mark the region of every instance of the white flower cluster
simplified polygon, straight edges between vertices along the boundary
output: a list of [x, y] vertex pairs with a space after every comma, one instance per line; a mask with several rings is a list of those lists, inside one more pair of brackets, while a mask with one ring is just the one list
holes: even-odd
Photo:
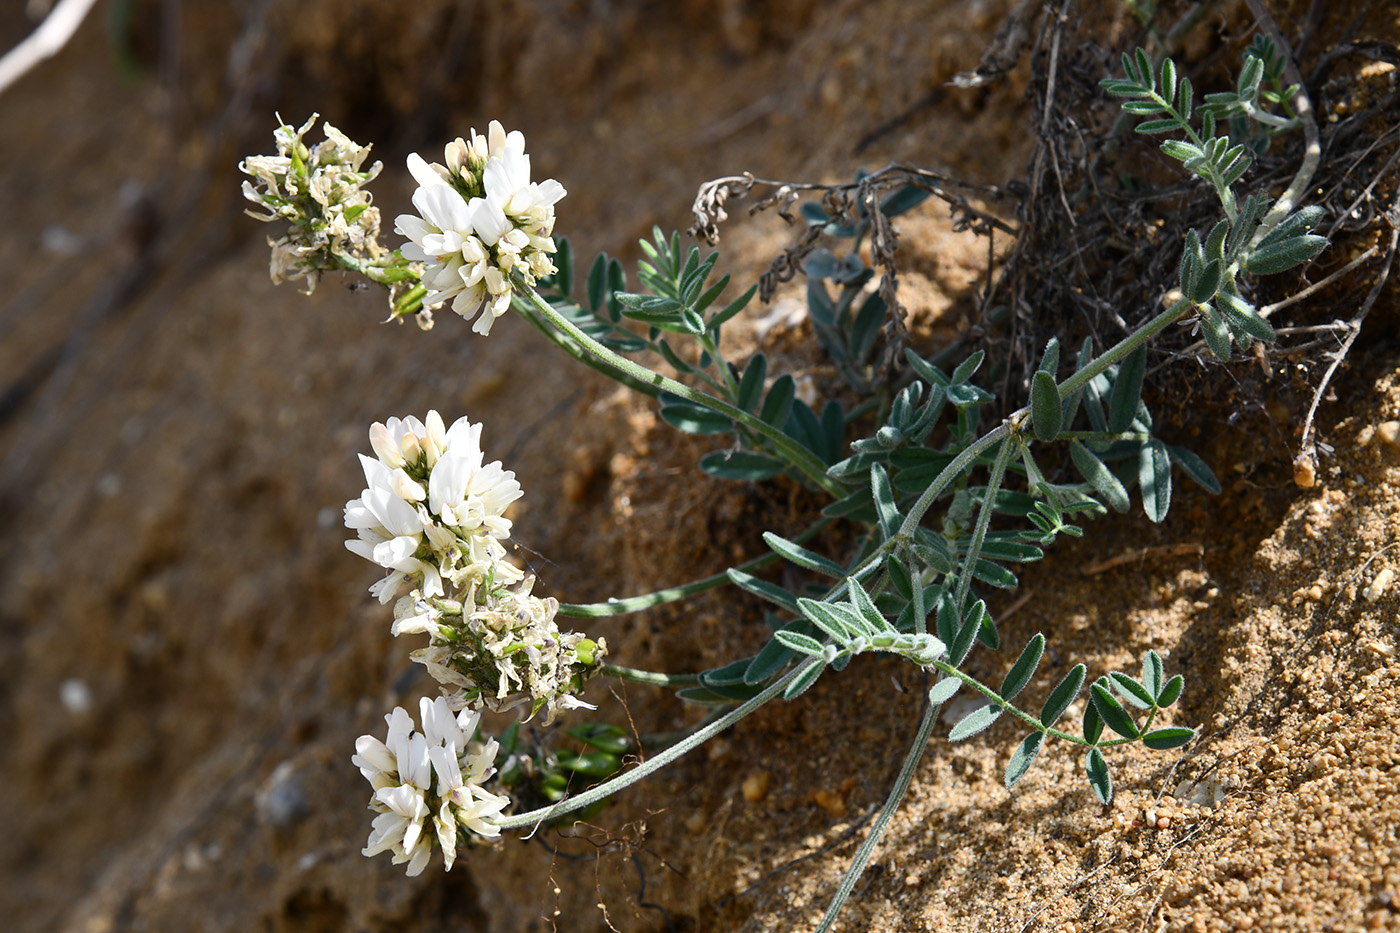
[[558, 601], [531, 595], [534, 581], [504, 559], [511, 523], [503, 513], [523, 493], [512, 472], [504, 470], [499, 461], [486, 464], [479, 443], [481, 427], [461, 418], [448, 428], [435, 410], [423, 422], [413, 417], [373, 424], [369, 437], [377, 458], [360, 457], [368, 487], [345, 507], [345, 525], [358, 533], [346, 548], [388, 570], [388, 574], [369, 589], [385, 605], [407, 588], [409, 592], [396, 602], [393, 634], [429, 634], [431, 645], [412, 654], [442, 684], [457, 691], [452, 704], [499, 711], [524, 707], [526, 719], [543, 710], [551, 723], [559, 711], [586, 706], [574, 696], [606, 652], [606, 642], [559, 631], [555, 619]]
[[518, 588], [472, 588], [464, 601], [429, 601], [415, 594], [402, 598], [395, 607], [394, 634], [425, 633], [431, 636], [430, 646], [411, 652], [412, 660], [422, 664], [439, 683], [457, 690], [451, 701], [476, 709], [486, 708], [499, 712], [522, 707], [525, 721], [544, 709], [546, 726], [562, 711], [580, 708], [595, 709], [574, 696], [608, 651], [605, 639], [592, 640], [577, 632], [561, 633], [555, 621], [558, 600], [531, 595], [534, 577], [528, 577]]
[[533, 184], [529, 160], [520, 131], [506, 133], [499, 122], [492, 120], [485, 138], [472, 129], [470, 142], [459, 138], [445, 148], [445, 164], [429, 164], [415, 153], [408, 156], [408, 167], [419, 185], [412, 200], [419, 213], [398, 215], [394, 230], [412, 241], [400, 250], [406, 259], [428, 263], [421, 278], [427, 292], [422, 303], [432, 309], [451, 299], [453, 310], [468, 320], [476, 317], [473, 330], [484, 335], [510, 305], [512, 273], [519, 273], [527, 284], [556, 271], [550, 256], [555, 250], [552, 234], [555, 221], [554, 206], [567, 192], [555, 179]]
[[425, 597], [445, 596], [444, 580], [457, 589], [488, 581], [496, 586], [520, 581], [524, 575], [506, 560], [502, 541], [509, 536], [511, 522], [502, 513], [523, 494], [513, 472], [504, 470], [499, 460], [486, 464], [479, 443], [481, 428], [462, 417], [448, 429], [437, 411], [430, 411], [425, 423], [414, 417], [373, 424], [369, 437], [377, 458], [360, 456], [367, 484], [360, 497], [345, 504], [344, 523], [359, 536], [346, 542], [347, 548], [390, 572], [369, 590], [386, 605], [407, 585]]
[[494, 775], [497, 741], [472, 742], [480, 714], [466, 710], [455, 716], [444, 698], [420, 700], [421, 733], [415, 731], [412, 718], [401, 706], [385, 717], [389, 728], [386, 742], [369, 735], [359, 737], [352, 761], [375, 790], [369, 807], [378, 813], [363, 854], [369, 856], [392, 851], [394, 864], [408, 863], [407, 875], [420, 875], [430, 859], [434, 840], [442, 848], [446, 869], [450, 870], [456, 857], [459, 826], [482, 838], [495, 838], [501, 831], [488, 820], [500, 814], [509, 803], [509, 798], [486, 791], [481, 785]]
[[331, 254], [338, 253], [356, 263], [372, 262], [389, 255], [379, 242], [380, 216], [364, 186], [381, 172], [382, 162], [361, 170], [371, 147], [358, 145], [329, 123], [322, 124], [326, 140], [310, 148], [302, 140], [320, 115], [315, 114], [298, 129], [282, 124], [274, 133], [278, 154], [274, 156], [250, 156], [239, 163], [239, 169], [257, 181], [243, 181], [244, 198], [266, 210], [266, 214], [249, 210], [247, 215], [266, 222], [283, 221], [289, 225], [285, 236], [267, 239], [272, 251], [270, 274], [274, 284], [304, 278], [306, 294], [313, 292], [322, 271], [345, 266]]

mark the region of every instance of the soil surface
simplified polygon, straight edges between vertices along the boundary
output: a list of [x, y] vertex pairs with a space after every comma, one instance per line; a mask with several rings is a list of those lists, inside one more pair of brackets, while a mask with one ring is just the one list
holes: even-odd
[[[922, 675], [911, 666], [864, 656], [790, 704], [772, 704], [580, 826], [508, 839], [417, 877], [359, 853], [369, 829], [366, 786], [349, 761], [356, 735], [381, 731], [383, 713], [431, 691], [367, 590], [375, 571], [342, 548], [341, 506], [362, 488], [357, 459], [371, 421], [433, 409], [485, 423], [483, 442], [523, 483], [513, 537], [547, 593], [573, 603], [641, 593], [706, 575], [763, 552], [762, 530], [795, 535], [823, 502], [786, 479], [745, 486], [706, 478], [693, 465], [711, 446], [660, 423], [651, 406], [574, 365], [513, 316], [482, 340], [449, 314], [430, 332], [382, 323], [382, 296], [328, 276], [311, 298], [267, 281], [266, 228], [243, 216], [236, 161], [270, 149], [275, 110], [295, 124], [315, 109], [386, 161], [375, 195], [387, 218], [408, 208], [407, 152], [434, 157], [444, 141], [495, 118], [526, 133], [535, 173], [566, 185], [558, 228], [585, 258], [602, 248], [629, 261], [651, 226], [686, 228], [698, 184], [729, 173], [830, 184], [898, 160], [999, 187], [1035, 176], [1037, 101], [1053, 51], [1038, 6], [995, 0], [506, 2], [136, 2], [93, 14], [68, 47], [0, 96], [0, 204], [12, 230], [0, 247], [0, 509], [10, 530], [0, 546], [0, 766], [6, 776], [0, 910], [12, 931], [799, 930], [815, 926], [889, 788], [921, 715]], [[1073, 666], [1134, 672], [1150, 647], [1188, 684], [1169, 720], [1202, 732], [1181, 752], [1115, 751], [1113, 804], [1094, 803], [1074, 749], [1050, 744], [1023, 785], [1008, 793], [1001, 776], [1019, 733], [1006, 722], [957, 745], [938, 731], [838, 930], [1400, 930], [1400, 345], [1393, 283], [1384, 287], [1319, 406], [1317, 482], [1299, 489], [1292, 464], [1308, 408], [1339, 341], [1218, 365], [1179, 359], [1156, 373], [1148, 394], [1174, 414], [1162, 434], [1211, 462], [1225, 489], [1215, 498], [1181, 481], [1165, 524], [1135, 514], [1099, 521], [1022, 572], [1020, 589], [991, 599], [1004, 648], [975, 651], [967, 669], [995, 684], [1033, 633], [1045, 633], [1048, 652], [1026, 695], [1039, 698]], [[1350, 320], [1391, 259], [1396, 140], [1393, 6], [1292, 3], [1270, 5], [1302, 58], [1324, 126], [1381, 100], [1381, 117], [1357, 128], [1367, 152], [1327, 195], [1357, 211], [1308, 279], [1318, 281], [1373, 245], [1379, 253], [1274, 321], [1301, 329]], [[1006, 258], [932, 201], [899, 221], [900, 288], [914, 347], [926, 355], [968, 333], [1018, 346], [982, 318], [981, 290]], [[589, 623], [620, 664], [688, 673], [744, 656], [764, 643], [763, 607], [738, 591], [718, 590], [673, 607]], [[802, 313], [800, 282], [737, 322], [735, 354], [762, 347], [773, 370], [809, 375], [824, 393], [841, 390]], [[1106, 77], [1145, 32], [1125, 5], [1065, 2], [1061, 83]], [[685, 728], [704, 713], [652, 688], [596, 682], [588, 691], [600, 717], [643, 733]], [[771, 212], [747, 219], [740, 203], [723, 229], [721, 269], [752, 282], [796, 234]], [[1180, 55], [1221, 81], [1251, 31], [1247, 8], [1211, 4]], [[978, 62], [1007, 16], [1023, 16], [1030, 47], [981, 89], [948, 84]], [[13, 46], [35, 25], [17, 3], [0, 14], [0, 45]], [[1368, 41], [1391, 51], [1341, 69], [1342, 48]], [[1292, 166], [1301, 148], [1292, 140], [1273, 155]], [[987, 208], [1022, 223], [1014, 203]], [[1167, 26], [1188, 6], [1162, 4]]]

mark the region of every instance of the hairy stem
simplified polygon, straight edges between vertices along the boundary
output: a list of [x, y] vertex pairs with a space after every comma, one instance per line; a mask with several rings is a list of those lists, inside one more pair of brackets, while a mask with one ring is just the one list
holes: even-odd
[[538, 314], [592, 355], [609, 367], [609, 376], [613, 371], [630, 376], [633, 380], [652, 387], [656, 391], [665, 391], [728, 417], [766, 439], [792, 466], [825, 491], [838, 498], [846, 494], [844, 486], [826, 475], [826, 467], [816, 456], [781, 431], [742, 409], [654, 372], [613, 352], [584, 333], [545, 301], [536, 291], [517, 275], [513, 278], [516, 294], [524, 298]]
[[524, 828], [568, 813], [577, 811], [606, 798], [657, 771], [704, 743], [781, 694], [788, 684], [815, 664], [825, 663], [817, 658], [812, 658], [794, 668], [763, 691], [729, 713], [631, 770], [578, 795], [545, 807], [497, 820], [495, 824], [504, 830]]

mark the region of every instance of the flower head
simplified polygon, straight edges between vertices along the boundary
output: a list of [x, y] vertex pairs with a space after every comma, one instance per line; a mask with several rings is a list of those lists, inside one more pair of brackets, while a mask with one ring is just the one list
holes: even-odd
[[496, 838], [501, 830], [488, 820], [505, 810], [510, 798], [487, 791], [481, 786], [495, 774], [496, 741], [472, 742], [480, 714], [465, 710], [455, 716], [445, 698], [420, 700], [421, 733], [415, 732], [412, 717], [400, 706], [387, 716], [388, 732], [385, 742], [366, 734], [356, 741], [356, 753], [351, 759], [374, 789], [369, 808], [378, 813], [363, 854], [369, 857], [384, 851], [393, 852], [393, 864], [408, 863], [408, 875], [418, 875], [429, 862], [434, 840], [443, 851], [446, 870], [451, 868], [456, 856], [460, 825], [482, 839]]
[[445, 147], [445, 164], [429, 164], [415, 153], [408, 156], [408, 168], [419, 185], [412, 200], [419, 213], [397, 216], [394, 230], [412, 240], [400, 250], [405, 258], [426, 263], [422, 279], [427, 291], [423, 305], [434, 308], [451, 299], [453, 310], [468, 320], [475, 318], [473, 330], [484, 335], [508, 308], [512, 291], [511, 274], [519, 274], [528, 285], [556, 270], [549, 256], [556, 250], [552, 235], [555, 220], [554, 206], [567, 192], [556, 180], [532, 183], [529, 159], [519, 130], [506, 134], [500, 123], [493, 120], [485, 138], [472, 129], [470, 142], [459, 138]]
[[597, 671], [608, 648], [605, 639], [593, 640], [578, 632], [561, 632], [556, 624], [557, 600], [532, 595], [533, 576], [514, 588], [503, 586], [472, 586], [462, 600], [437, 600], [416, 592], [396, 603], [394, 633], [424, 632], [430, 635], [430, 645], [409, 655], [444, 686], [457, 689], [453, 699], [475, 709], [520, 710], [525, 720], [544, 710], [547, 725], [563, 710], [592, 707], [575, 697], [586, 679]]
[[497, 461], [486, 464], [479, 443], [481, 428], [463, 417], [447, 428], [437, 411], [430, 411], [425, 422], [412, 417], [373, 424], [369, 439], [377, 457], [360, 456], [367, 484], [360, 497], [345, 504], [345, 526], [356, 531], [358, 538], [345, 542], [348, 549], [390, 571], [370, 591], [386, 604], [407, 585], [425, 597], [444, 596], [444, 579], [457, 587], [480, 582], [507, 584], [522, 580], [521, 572], [506, 561], [502, 541], [508, 538], [512, 525], [503, 512], [523, 494], [514, 474]]
[[319, 116], [315, 114], [298, 129], [283, 124], [274, 133], [278, 154], [274, 156], [250, 156], [239, 163], [240, 170], [252, 178], [243, 182], [243, 195], [268, 213], [248, 211], [248, 215], [265, 222], [283, 221], [289, 225], [284, 236], [267, 240], [273, 252], [269, 271], [274, 284], [297, 279], [305, 280], [308, 295], [313, 291], [323, 270], [377, 263], [389, 256], [378, 240], [381, 216], [364, 187], [381, 172], [382, 162], [363, 169], [371, 147], [358, 145], [329, 123], [323, 124], [325, 140], [311, 147], [302, 141]]

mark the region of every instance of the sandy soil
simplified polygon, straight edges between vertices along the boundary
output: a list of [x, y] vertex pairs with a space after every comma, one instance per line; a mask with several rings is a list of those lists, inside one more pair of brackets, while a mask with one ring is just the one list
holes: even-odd
[[[347, 763], [356, 737], [429, 689], [365, 592], [374, 572], [341, 548], [340, 506], [361, 488], [356, 459], [370, 421], [434, 408], [484, 421], [488, 453], [516, 471], [527, 493], [512, 517], [548, 592], [575, 602], [636, 593], [703, 575], [761, 551], [760, 531], [793, 532], [820, 502], [783, 480], [746, 488], [705, 479], [692, 464], [709, 447], [661, 425], [649, 408], [544, 351], [534, 332], [507, 319], [484, 342], [450, 319], [430, 333], [382, 324], [380, 298], [328, 278], [311, 300], [266, 281], [265, 230], [239, 213], [237, 159], [269, 148], [274, 109], [293, 121], [315, 108], [387, 161], [376, 198], [388, 216], [408, 205], [403, 157], [497, 117], [527, 133], [536, 171], [566, 184], [559, 225], [585, 256], [600, 248], [627, 257], [651, 225], [686, 227], [695, 186], [722, 173], [835, 182], [898, 158], [997, 185], [1023, 175], [1031, 154], [1025, 63], [989, 91], [948, 90], [951, 75], [975, 65], [1011, 3], [760, 2], [452, 4], [300, 3], [134, 3], [125, 33], [89, 21], [71, 46], [0, 98], [0, 199], [13, 234], [0, 240], [0, 513], [10, 516], [0, 561], [0, 765], [7, 777], [0, 911], [19, 930], [802, 930], [815, 924], [891, 781], [919, 718], [920, 680], [908, 667], [864, 657], [790, 705], [774, 704], [579, 828], [500, 844], [418, 878], [358, 853], [368, 829], [363, 780]], [[1168, 522], [1114, 518], [1025, 571], [1019, 591], [993, 601], [1006, 648], [975, 653], [970, 669], [996, 680], [1035, 631], [1050, 645], [1029, 694], [1038, 697], [1074, 664], [1131, 671], [1150, 647], [1189, 682], [1171, 721], [1203, 730], [1184, 754], [1129, 752], [1114, 756], [1115, 802], [1094, 804], [1072, 751], [1051, 746], [1013, 794], [1000, 781], [1016, 732], [1004, 723], [966, 743], [930, 742], [909, 797], [843, 918], [842, 930], [1400, 930], [1400, 745], [1393, 685], [1400, 670], [1400, 580], [1378, 592], [1383, 574], [1400, 572], [1400, 373], [1393, 285], [1375, 309], [1320, 412], [1321, 439], [1332, 447], [1311, 490], [1293, 486], [1291, 459], [1319, 357], [1277, 359], [1267, 381], [1252, 360], [1207, 376], [1179, 363], [1153, 391], [1180, 400], [1208, 378], [1248, 386], [1171, 430], [1214, 465], [1226, 488], [1216, 499], [1181, 484]], [[721, 590], [678, 606], [596, 624], [622, 662], [645, 668], [699, 670], [762, 644], [761, 606]], [[968, 326], [987, 248], [930, 204], [901, 225], [902, 295], [922, 349]], [[644, 731], [681, 728], [700, 713], [648, 688], [595, 685], [599, 715]], [[752, 280], [791, 235], [777, 217], [734, 214], [721, 246], [737, 281]], [[1312, 55], [1358, 35], [1395, 41], [1396, 15], [1374, 4], [1361, 26], [1331, 10], [1312, 26]], [[769, 357], [833, 387], [806, 323], [764, 331]], [[1134, 42], [1134, 20], [1116, 5], [1083, 3], [1068, 10], [1106, 50]], [[1376, 265], [1292, 311], [1298, 326], [1351, 317], [1336, 295], [1365, 294]], [[1218, 34], [1241, 35], [1247, 14], [1231, 5], [1209, 16], [1190, 52], [1208, 57]], [[31, 26], [17, 9], [0, 14], [0, 42], [13, 45]], [[1306, 22], [1307, 4], [1276, 10], [1288, 31]], [[1384, 240], [1379, 219], [1345, 249]]]

